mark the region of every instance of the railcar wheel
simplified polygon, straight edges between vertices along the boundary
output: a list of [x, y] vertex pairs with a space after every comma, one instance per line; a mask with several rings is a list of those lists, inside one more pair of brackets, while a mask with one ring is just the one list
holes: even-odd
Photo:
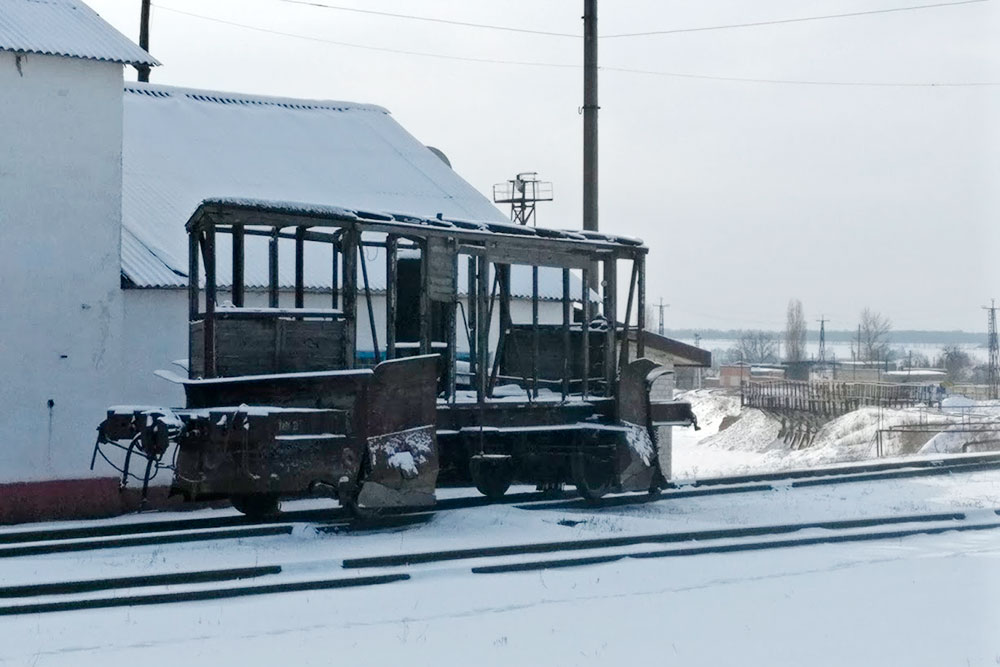
[[611, 462], [598, 459], [581, 452], [576, 452], [571, 458], [571, 471], [575, 486], [580, 496], [587, 500], [596, 500], [607, 494], [611, 489], [613, 484]]
[[473, 456], [470, 461], [470, 472], [473, 483], [480, 492], [490, 500], [497, 500], [503, 497], [513, 481], [513, 466], [510, 457], [487, 457]]
[[278, 494], [268, 493], [261, 493], [259, 494], [240, 494], [231, 496], [231, 503], [234, 508], [245, 515], [252, 518], [261, 518], [278, 514], [280, 510], [280, 502]]

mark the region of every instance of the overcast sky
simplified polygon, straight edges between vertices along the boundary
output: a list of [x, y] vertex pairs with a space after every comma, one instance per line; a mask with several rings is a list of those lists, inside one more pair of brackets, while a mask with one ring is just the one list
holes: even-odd
[[[852, 329], [865, 305], [884, 312], [898, 328], [983, 330], [986, 318], [980, 307], [1000, 291], [1000, 86], [894, 87], [739, 82], [603, 70], [600, 79], [600, 224], [603, 231], [639, 236], [651, 247], [647, 296], [669, 302], [668, 327], [782, 328], [788, 299], [801, 298], [809, 321], [826, 314], [833, 328]], [[555, 201], [538, 205], [540, 225], [568, 228], [581, 227], [582, 117], [582, 39], [473, 28], [311, 7], [280, 0], [154, 0], [151, 51], [164, 65], [153, 70], [151, 81], [181, 86], [381, 104], [420, 141], [443, 149], [459, 173], [488, 196], [492, 184], [529, 170], [554, 183]], [[808, 22], [654, 36], [601, 39], [600, 62], [605, 67], [718, 77], [848, 83], [1000, 83], [1000, 0], [988, 0], [955, 6]], [[774, 20], [925, 4], [933, 0], [613, 0], [598, 8], [601, 35]], [[316, 0], [325, 4], [579, 35], [583, 1]], [[525, 61], [566, 67], [474, 62], [387, 52], [271, 34], [182, 14], [175, 10], [276, 31], [365, 46], [494, 61]], [[137, 42], [139, 0], [86, 0], [108, 21]]]

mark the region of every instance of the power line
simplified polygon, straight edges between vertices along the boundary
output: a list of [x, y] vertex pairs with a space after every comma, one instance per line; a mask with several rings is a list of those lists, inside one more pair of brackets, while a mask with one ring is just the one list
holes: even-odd
[[346, 47], [405, 55], [470, 62], [542, 67], [579, 69], [580, 65], [543, 62], [525, 61], [459, 56], [429, 52], [406, 50], [387, 47], [379, 47], [310, 36], [295, 33], [280, 31], [198, 14], [156, 4], [154, 6], [158, 9], [199, 19], [269, 34]]
[[[945, 2], [833, 14], [696, 27], [601, 35], [600, 39], [611, 39], [652, 36], [746, 28], [846, 18], [939, 8], [987, 2], [992, 0], [959, 0], [954, 2]], [[471, 22], [342, 6], [307, 0], [277, 0], [281, 2], [324, 9], [416, 21], [527, 34], [580, 39], [581, 34], [539, 30], [500, 25]]]
[[601, 67], [605, 71], [609, 71], [666, 77], [742, 83], [752, 83], [784, 85], [827, 86], [852, 87], [900, 88], [929, 88], [940, 87], [947, 88], [970, 87], [989, 87], [1000, 86], [1000, 82], [872, 82], [817, 80], [785, 79], [721, 76], [612, 67]]
[[992, 0], [960, 0], [956, 2], [938, 3], [844, 13], [762, 21], [699, 27], [662, 30], [604, 35], [600, 36], [604, 39], [627, 38], [709, 31], [755, 27], [845, 18], [919, 10], [935, 8], [940, 8], [986, 2]]
[[[580, 69], [582, 65], [545, 62], [473, 57], [374, 46], [275, 30], [189, 12], [156, 4], [157, 9], [198, 19], [269, 34], [363, 50], [465, 62], [565, 69]], [[985, 87], [1000, 86], [1000, 82], [870, 82], [774, 79], [708, 75], [605, 66], [599, 68], [604, 71], [677, 78], [726, 82], [783, 85], [831, 86], [848, 87], [896, 87], [900, 88], [965, 87]]]
[[538, 35], [577, 38], [583, 38], [580, 34], [546, 31], [505, 26], [460, 21], [431, 17], [412, 15], [342, 6], [304, 0], [277, 0], [290, 4], [294, 4], [326, 9], [401, 19], [483, 29], [490, 29], [518, 33]]

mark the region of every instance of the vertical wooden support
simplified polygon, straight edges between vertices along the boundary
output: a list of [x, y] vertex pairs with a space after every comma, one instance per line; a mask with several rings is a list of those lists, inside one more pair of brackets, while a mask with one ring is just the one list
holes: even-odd
[[398, 300], [397, 282], [398, 238], [393, 235], [387, 235], [386, 240], [386, 360], [396, 359], [396, 335]]
[[446, 364], [446, 396], [450, 402], [454, 402], [456, 397], [456, 386], [457, 380], [456, 376], [457, 358], [457, 321], [458, 298], [457, 282], [457, 241], [451, 238], [450, 243], [452, 254], [452, 271], [456, 278], [452, 283], [452, 293], [446, 307], [446, 314], [445, 318], [447, 355]]
[[274, 308], [279, 308], [279, 289], [280, 291], [278, 257], [280, 228], [274, 227], [269, 242], [269, 307]]
[[636, 358], [644, 358], [644, 340], [643, 335], [646, 327], [645, 318], [646, 309], [645, 292], [645, 257], [642, 255], [637, 255], [634, 261], [636, 262], [638, 275], [637, 286], [637, 331]]
[[477, 283], [476, 290], [478, 318], [476, 334], [477, 342], [477, 365], [475, 378], [477, 394], [477, 401], [483, 402], [486, 398], [489, 369], [489, 335], [491, 323], [491, 319], [487, 314], [488, 309], [489, 273], [489, 260], [485, 255], [478, 258], [477, 265]]
[[539, 360], [539, 266], [533, 266], [532, 271], [532, 382], [531, 391], [534, 398], [538, 398]]
[[335, 240], [331, 245], [331, 284], [332, 288], [331, 293], [331, 307], [336, 310], [339, 306], [339, 294], [338, 290], [339, 274], [339, 265], [340, 242]]
[[342, 299], [345, 324], [343, 338], [345, 368], [352, 369], [356, 364], [356, 339], [357, 319], [356, 315], [357, 297], [357, 264], [358, 242], [356, 231], [352, 228], [345, 228], [341, 240], [343, 257], [342, 268]]
[[428, 263], [430, 261], [428, 243], [425, 238], [420, 245], [421, 256], [419, 265], [420, 271], [419, 318], [419, 346], [420, 354], [430, 354], [432, 348], [431, 341], [432, 330], [431, 325], [431, 311], [430, 288], [429, 282], [430, 270]]
[[304, 244], [306, 227], [297, 226], [295, 233], [295, 308], [304, 308]]
[[204, 233], [204, 244], [202, 249], [206, 275], [205, 296], [204, 341], [204, 377], [209, 378], [216, 377], [215, 341], [215, 329], [216, 289], [217, 283], [215, 253], [215, 233], [214, 222], [209, 222]]
[[244, 226], [240, 224], [233, 224], [232, 229], [232, 301], [235, 307], [244, 307], [244, 284], [245, 230]]
[[189, 320], [192, 321], [198, 319], [199, 311], [199, 243], [200, 232], [192, 230], [189, 234], [188, 298], [189, 314]]
[[381, 357], [379, 348], [375, 318], [367, 267], [367, 263], [363, 244], [361, 244], [359, 253], [363, 279], [363, 284], [369, 320], [370, 331], [372, 340], [374, 360], [376, 364], [381, 363]]
[[571, 329], [572, 301], [570, 275], [570, 269], [562, 269], [562, 285], [563, 289], [562, 304], [562, 316], [563, 351], [562, 358], [563, 362], [562, 381], [562, 399], [566, 400], [570, 392], [570, 380], [571, 366], [570, 361], [572, 352], [571, 347]]
[[511, 268], [510, 264], [495, 264], [496, 284], [499, 289], [498, 338], [497, 348], [494, 353], [494, 358], [488, 388], [488, 393], [491, 397], [498, 378], [500, 365], [503, 360], [502, 356], [504, 351], [511, 324], [510, 309], [510, 274]]
[[583, 315], [581, 326], [581, 362], [582, 368], [581, 383], [581, 393], [584, 398], [588, 398], [589, 390], [590, 360], [590, 343], [591, 299], [589, 284], [591, 279], [589, 269], [582, 269], [581, 274], [582, 284], [581, 291]]
[[603, 359], [604, 363], [605, 395], [612, 398], [615, 394], [615, 388], [617, 376], [616, 362], [617, 298], [617, 281], [616, 258], [611, 257], [603, 261], [603, 303], [604, 315], [607, 322], [607, 329], [605, 335]]
[[476, 377], [478, 360], [477, 349], [479, 310], [477, 271], [477, 258], [471, 254], [468, 258], [467, 279], [469, 346], [470, 379]]
[[637, 279], [638, 268], [636, 262], [633, 260], [625, 314], [622, 334], [621, 339], [621, 346], [619, 364], [619, 369], [623, 369], [629, 363], [629, 349], [630, 345], [629, 338], [631, 316]]

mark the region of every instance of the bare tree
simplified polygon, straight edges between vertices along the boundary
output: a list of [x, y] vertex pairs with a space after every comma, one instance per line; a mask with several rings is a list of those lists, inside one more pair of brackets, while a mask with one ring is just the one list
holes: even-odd
[[786, 319], [785, 342], [785, 361], [794, 362], [803, 361], [806, 357], [806, 324], [801, 301], [797, 299], [791, 299], [788, 305]]
[[889, 348], [889, 338], [892, 327], [889, 318], [866, 307], [862, 312], [860, 318], [860, 347], [858, 351], [859, 360], [866, 361], [878, 361], [886, 358]]
[[973, 361], [969, 354], [956, 345], [948, 345], [943, 348], [937, 363], [945, 369], [947, 373], [948, 380], [952, 382], [959, 382], [965, 380], [969, 374], [973, 366]]
[[748, 363], [772, 363], [777, 361], [777, 339], [773, 333], [760, 330], [745, 330], [739, 332], [736, 342], [735, 352], [739, 354], [740, 359]]

